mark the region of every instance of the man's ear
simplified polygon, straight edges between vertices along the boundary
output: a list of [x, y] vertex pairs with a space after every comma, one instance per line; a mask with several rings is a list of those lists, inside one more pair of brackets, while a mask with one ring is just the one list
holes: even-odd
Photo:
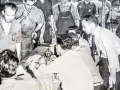
[[2, 15], [6, 14], [5, 13], [4, 9], [3, 11], [2, 9]]

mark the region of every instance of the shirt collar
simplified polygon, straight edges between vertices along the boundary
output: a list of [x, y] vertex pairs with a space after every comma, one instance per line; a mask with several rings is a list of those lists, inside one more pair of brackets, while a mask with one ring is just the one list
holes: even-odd
[[68, 0], [68, 2], [64, 4], [60, 3], [62, 6], [70, 6], [70, 2]]
[[98, 32], [99, 26], [97, 26], [92, 35], [96, 36], [94, 35], [98, 34]]

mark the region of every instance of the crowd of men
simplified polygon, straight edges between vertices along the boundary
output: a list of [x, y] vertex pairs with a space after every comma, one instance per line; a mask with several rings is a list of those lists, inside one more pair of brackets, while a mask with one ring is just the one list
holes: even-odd
[[[0, 16], [0, 69], [1, 77], [10, 77], [15, 75], [15, 70], [18, 64], [19, 59], [19, 63], [26, 57], [28, 57], [33, 50], [42, 45], [49, 44], [51, 45], [50, 50], [52, 54], [56, 56], [56, 59], [50, 64], [46, 66], [46, 60], [41, 57], [39, 54], [36, 58], [33, 54], [33, 58], [26, 60], [26, 64], [32, 72], [37, 79], [39, 79], [41, 75], [57, 74], [61, 83], [61, 89], [64, 90], [107, 90], [109, 89], [120, 90], [120, 38], [108, 29], [110, 29], [109, 23], [111, 22], [111, 5], [110, 1], [106, 0], [105, 13], [105, 28], [101, 27], [102, 11], [102, 0], [83, 0], [79, 1], [71, 0], [72, 1], [66, 0], [60, 0], [56, 5], [52, 6], [52, 0], [23, 0], [22, 4], [16, 5], [12, 3], [5, 3], [4, 7]], [[100, 60], [96, 63], [97, 55]], [[6, 65], [10, 63], [11, 59], [12, 65]], [[38, 65], [34, 64], [37, 62], [40, 64]], [[14, 70], [10, 68], [10, 67], [14, 67]], [[14, 60], [17, 58], [17, 61]]]

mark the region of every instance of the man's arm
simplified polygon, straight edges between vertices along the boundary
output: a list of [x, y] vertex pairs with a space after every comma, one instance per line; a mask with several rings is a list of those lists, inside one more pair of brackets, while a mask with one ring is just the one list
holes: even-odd
[[108, 9], [109, 9], [107, 22], [110, 22], [111, 18], [111, 11], [112, 7], [111, 9], [111, 4], [108, 0], [107, 2], [108, 6], [107, 4]]
[[19, 61], [21, 60], [21, 26], [19, 22], [19, 21], [16, 20], [17, 22], [16, 21], [17, 27], [18, 32], [17, 30], [16, 41], [16, 45], [15, 43], [17, 54]]
[[[34, 29], [35, 32], [39, 32], [39, 30], [41, 30], [41, 35], [40, 35], [40, 42], [43, 43], [45, 41], [43, 40], [44, 31], [45, 31], [45, 19], [44, 19], [44, 15], [43, 12], [39, 9], [38, 11], [39, 11], [38, 15], [35, 17], [35, 21], [37, 25], [36, 28]], [[42, 42], [41, 41], [42, 41]]]
[[104, 32], [104, 36], [101, 37], [104, 45], [104, 48], [106, 52], [109, 64], [108, 69], [109, 67], [110, 76], [109, 77], [109, 81], [111, 84], [113, 84], [108, 86], [112, 86], [114, 83], [115, 85], [116, 79], [116, 73], [119, 69], [119, 64], [118, 55], [117, 51], [115, 47], [115, 42], [119, 42], [116, 40], [119, 40], [115, 37], [113, 36], [115, 35], [108, 34], [106, 39], [106, 35]]
[[16, 47], [17, 55], [20, 62], [21, 59], [21, 43], [16, 43]]
[[72, 9], [72, 13], [76, 26], [80, 27], [79, 26], [79, 22], [80, 18], [79, 16], [77, 7], [76, 7], [72, 4], [71, 3], [72, 7], [71, 5]]

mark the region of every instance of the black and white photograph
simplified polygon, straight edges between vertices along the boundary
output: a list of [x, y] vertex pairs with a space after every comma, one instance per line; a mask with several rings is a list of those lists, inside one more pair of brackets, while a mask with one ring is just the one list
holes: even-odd
[[0, 0], [0, 90], [120, 90], [120, 0]]

